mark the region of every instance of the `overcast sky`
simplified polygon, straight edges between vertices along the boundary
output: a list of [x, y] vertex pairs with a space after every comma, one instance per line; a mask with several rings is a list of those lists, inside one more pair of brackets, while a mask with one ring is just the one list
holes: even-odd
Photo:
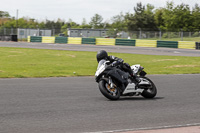
[[[149, 3], [155, 6], [155, 8], [164, 7], [166, 6], [166, 1], [169, 1], [167, 0], [1, 0], [0, 3], [0, 10], [5, 11], [9, 11], [10, 15], [15, 17], [17, 9], [19, 10], [19, 18], [23, 17], [27, 17], [34, 18], [41, 21], [47, 19], [52, 20], [56, 20], [59, 18], [63, 20], [67, 21], [70, 19], [80, 24], [82, 23], [84, 17], [86, 19], [87, 23], [90, 22], [91, 18], [93, 17], [95, 13], [99, 14], [103, 17], [104, 21], [109, 21], [110, 18], [114, 16], [119, 14], [121, 12], [125, 13], [128, 12], [133, 13], [133, 9], [136, 5], [136, 3], [141, 2], [145, 5]], [[200, 3], [200, 0], [173, 0], [176, 5], [182, 3], [189, 4], [191, 8], [192, 7], [193, 7], [195, 3]]]

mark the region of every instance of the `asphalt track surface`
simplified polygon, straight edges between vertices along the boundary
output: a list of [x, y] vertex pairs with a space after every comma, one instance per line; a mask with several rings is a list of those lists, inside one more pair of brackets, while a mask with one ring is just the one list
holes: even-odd
[[[35, 78], [13, 79], [0, 79], [0, 133], [62, 133], [97, 132], [120, 132], [145, 129], [169, 128], [173, 127], [192, 126], [200, 126], [200, 89], [199, 84], [200, 74], [188, 74], [186, 75], [148, 75], [149, 78], [153, 80], [157, 87], [158, 91], [156, 98], [152, 99], [145, 99], [140, 96], [138, 97], [123, 97], [117, 101], [112, 101], [108, 100], [102, 95], [98, 89], [97, 83], [94, 81], [94, 77], [78, 77], [56, 78]], [[97, 51], [101, 49], [105, 49], [110, 52], [132, 53], [139, 54], [168, 55], [187, 56], [199, 56], [199, 50], [190, 50], [158, 48], [120, 47], [122, 46], [104, 46], [82, 45], [47, 44], [35, 43], [0, 42], [0, 47], [19, 47], [43, 49], [72, 50], [76, 51], [80, 49], [83, 51]]]
[[155, 55], [164, 55], [181, 56], [195, 56], [200, 57], [200, 50], [183, 49], [165, 48], [154, 48], [142, 47], [124, 46], [111, 46], [93, 45], [84, 45], [66, 44], [55, 44], [37, 43], [18, 42], [0, 42], [0, 47], [14, 47], [27, 48], [46, 49], [62, 50], [81, 51], [98, 51], [102, 49], [106, 50], [108, 52], [128, 53], [134, 54], [138, 54]]
[[199, 84], [200, 74], [188, 74], [186, 75], [149, 75], [149, 78], [153, 80], [157, 87], [158, 93], [154, 99], [145, 99], [140, 96], [134, 97], [123, 97], [117, 101], [111, 101], [107, 99], [101, 94], [93, 77], [77, 77], [55, 78], [36, 78], [14, 79], [0, 79], [0, 133], [69, 133], [109, 131], [123, 131], [143, 129], [144, 127], [148, 129], [167, 126], [176, 127], [176, 125], [180, 125], [184, 126], [188, 124], [193, 125], [200, 125], [200, 89]]

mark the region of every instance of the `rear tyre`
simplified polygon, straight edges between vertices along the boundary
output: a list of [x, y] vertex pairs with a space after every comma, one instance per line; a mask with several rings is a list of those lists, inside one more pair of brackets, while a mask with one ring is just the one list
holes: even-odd
[[111, 88], [109, 83], [107, 81], [103, 80], [102, 79], [99, 83], [99, 89], [102, 94], [107, 98], [111, 100], [118, 100], [120, 97], [120, 92], [118, 87], [116, 86], [112, 88]]
[[146, 88], [145, 89], [142, 93], [141, 95], [145, 98], [149, 98], [150, 99], [155, 97], [157, 93], [157, 89], [155, 85], [150, 79], [146, 77], [142, 77], [143, 79], [149, 81], [151, 85]]

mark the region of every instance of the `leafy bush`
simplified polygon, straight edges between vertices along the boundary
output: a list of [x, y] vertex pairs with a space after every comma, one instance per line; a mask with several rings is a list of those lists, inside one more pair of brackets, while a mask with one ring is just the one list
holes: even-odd
[[195, 32], [192, 36], [193, 37], [199, 37], [199, 32]]
[[178, 32], [168, 32], [166, 33], [165, 33], [161, 36], [164, 38], [178, 38], [179, 36], [178, 37]]

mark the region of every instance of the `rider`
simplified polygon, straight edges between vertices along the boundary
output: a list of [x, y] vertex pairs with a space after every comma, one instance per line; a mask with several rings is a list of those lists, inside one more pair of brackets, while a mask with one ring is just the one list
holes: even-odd
[[115, 64], [119, 64], [117, 63], [121, 64], [123, 70], [127, 72], [131, 75], [132, 79], [139, 83], [140, 81], [139, 77], [138, 79], [135, 73], [133, 73], [133, 71], [131, 69], [130, 65], [127, 63], [122, 63], [125, 61], [122, 59], [117, 57], [110, 55], [112, 56], [108, 56], [107, 52], [104, 50], [100, 50], [99, 52], [98, 50], [96, 57], [98, 62], [103, 59], [107, 60], [111, 62], [114, 67]]

